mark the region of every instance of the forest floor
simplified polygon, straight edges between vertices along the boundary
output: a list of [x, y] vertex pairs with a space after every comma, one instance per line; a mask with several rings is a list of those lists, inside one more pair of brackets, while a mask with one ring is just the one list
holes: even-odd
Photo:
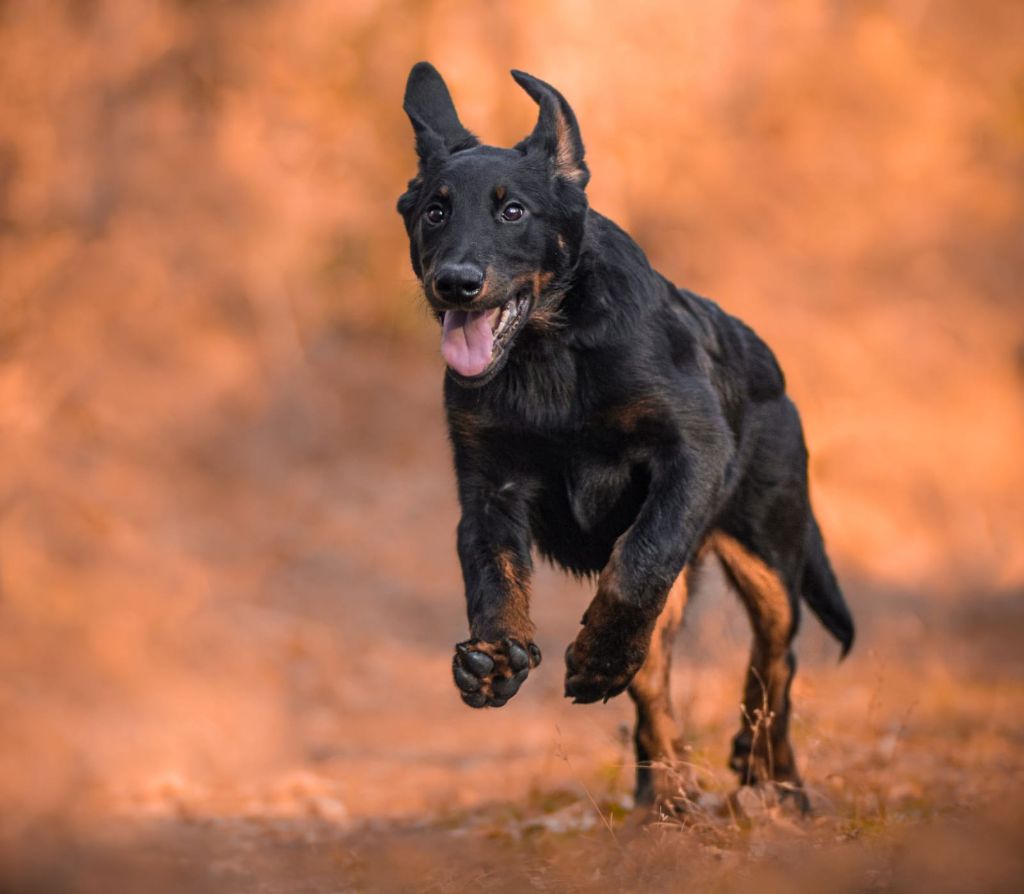
[[[79, 624], [9, 627], [4, 702], [12, 725], [3, 777], [8, 802], [0, 863], [0, 891], [420, 892], [505, 891], [852, 891], [1018, 891], [1024, 882], [1024, 720], [1024, 604], [1017, 593], [975, 592], [967, 583], [941, 594], [897, 589], [839, 567], [858, 625], [858, 642], [847, 661], [811, 616], [804, 618], [794, 690], [793, 738], [814, 810], [810, 818], [797, 817], [759, 790], [740, 793], [725, 767], [749, 641], [745, 616], [715, 567], [707, 568], [675, 647], [674, 704], [704, 793], [687, 820], [653, 820], [632, 809], [631, 703], [624, 697], [596, 706], [570, 705], [562, 696], [561, 652], [574, 635], [589, 589], [543, 566], [537, 572], [533, 609], [545, 662], [507, 707], [480, 712], [463, 707], [450, 680], [450, 647], [465, 634], [453, 540], [454, 498], [432, 367], [397, 357], [387, 372], [348, 361], [343, 408], [360, 426], [339, 429], [333, 446], [267, 476], [265, 456], [246, 457], [259, 484], [232, 477], [208, 458], [276, 432], [302, 446], [312, 423], [291, 405], [258, 423], [266, 428], [208, 435], [233, 439], [187, 461], [199, 479], [175, 477], [174, 537], [194, 537], [203, 575], [194, 578], [183, 564], [125, 584], [119, 576], [130, 562], [113, 550], [109, 564], [71, 564], [76, 591], [116, 600], [119, 586], [133, 612], [83, 613]], [[161, 578], [200, 581], [204, 597], [181, 604], [161, 597]], [[161, 528], [153, 523], [146, 543], [159, 553]], [[203, 510], [213, 493], [219, 512]]]

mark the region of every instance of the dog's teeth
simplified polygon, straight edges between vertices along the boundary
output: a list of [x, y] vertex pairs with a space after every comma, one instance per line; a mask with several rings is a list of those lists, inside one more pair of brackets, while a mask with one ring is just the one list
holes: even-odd
[[502, 334], [509, 320], [511, 312], [511, 305], [505, 305], [499, 315], [494, 331], [498, 335]]

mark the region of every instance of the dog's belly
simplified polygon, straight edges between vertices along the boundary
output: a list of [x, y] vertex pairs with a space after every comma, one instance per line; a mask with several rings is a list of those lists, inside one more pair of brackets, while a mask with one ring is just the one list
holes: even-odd
[[552, 477], [545, 482], [534, 508], [534, 538], [541, 552], [569, 570], [588, 573], [600, 571], [606, 564], [616, 540], [634, 520], [646, 496], [648, 483], [647, 472], [642, 467], [577, 458], [561, 475]]

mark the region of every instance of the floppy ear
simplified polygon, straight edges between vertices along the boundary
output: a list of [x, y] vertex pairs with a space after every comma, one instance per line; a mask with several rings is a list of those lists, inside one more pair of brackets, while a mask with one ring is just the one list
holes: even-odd
[[411, 69], [406, 88], [403, 107], [410, 119], [416, 135], [416, 149], [422, 164], [453, 152], [479, 145], [479, 140], [461, 124], [448, 90], [438, 71], [429, 62], [419, 62]]
[[511, 74], [516, 81], [538, 104], [540, 108], [538, 121], [532, 134], [519, 144], [518, 148], [545, 152], [551, 161], [555, 175], [571, 181], [581, 188], [585, 187], [589, 179], [589, 171], [584, 161], [584, 149], [576, 118], [570, 106], [561, 94], [547, 83], [519, 70], [512, 70]]

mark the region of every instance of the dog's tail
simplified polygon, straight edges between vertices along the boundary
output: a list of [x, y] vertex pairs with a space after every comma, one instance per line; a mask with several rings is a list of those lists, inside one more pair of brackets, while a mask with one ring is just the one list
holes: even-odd
[[838, 640], [842, 647], [840, 660], [846, 656], [852, 647], [855, 633], [853, 620], [826, 553], [823, 538], [815, 518], [811, 515], [808, 525], [806, 562], [802, 579], [802, 594], [809, 607], [829, 632]]

